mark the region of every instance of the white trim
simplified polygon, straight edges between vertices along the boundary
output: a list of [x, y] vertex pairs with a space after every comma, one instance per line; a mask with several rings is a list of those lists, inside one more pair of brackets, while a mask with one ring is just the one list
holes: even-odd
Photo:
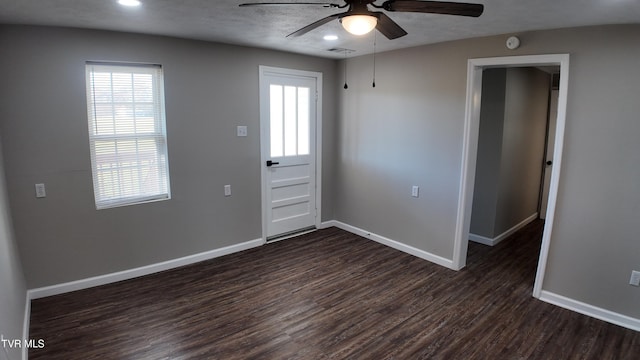
[[522, 228], [538, 218], [538, 213], [536, 212], [511, 228], [494, 238], [489, 238], [482, 236], [474, 234], [469, 233], [469, 240], [490, 246], [494, 246]]
[[[636, 331], [640, 331], [640, 319], [638, 319], [614, 312], [588, 304], [543, 290], [538, 298], [543, 301], [558, 306], [595, 318]], [[453, 261], [447, 259], [390, 239], [381, 236], [353, 226], [335, 220], [332, 220], [321, 223], [320, 228], [336, 227], [349, 232], [372, 240], [382, 244], [435, 263], [455, 270]], [[517, 228], [521, 224], [526, 224], [536, 218], [538, 214], [536, 213], [511, 229]]]
[[322, 213], [322, 152], [323, 148], [322, 143], [323, 136], [322, 131], [322, 125], [323, 85], [323, 80], [322, 73], [316, 73], [316, 140], [315, 144], [316, 164], [316, 177], [315, 181], [316, 189], [316, 229], [321, 225]]
[[384, 245], [434, 263], [448, 268], [453, 270], [453, 262], [448, 259], [402, 243], [368, 231], [334, 220], [322, 224], [334, 226], [349, 232], [377, 242]]
[[[30, 293], [28, 290], [25, 295], [25, 308], [23, 324], [23, 339], [29, 339], [29, 334], [31, 307], [31, 298]], [[28, 347], [22, 347], [22, 360], [28, 360]]]
[[469, 234], [469, 240], [478, 243], [489, 246], [494, 246], [495, 244], [495, 239], [483, 236], [470, 233]]
[[[262, 92], [265, 73], [287, 76], [311, 78], [315, 79], [316, 85], [316, 103], [315, 150], [315, 202], [316, 210], [315, 223], [316, 228], [321, 228], [322, 219], [322, 137], [322, 122], [323, 88], [323, 76], [322, 72], [318, 72], [275, 67], [259, 65], [259, 100], [262, 101]], [[261, 186], [261, 206], [262, 228], [262, 235], [266, 242], [268, 232], [267, 229], [267, 222], [264, 213], [266, 206], [265, 182], [266, 174], [266, 169], [263, 164], [268, 160], [265, 155], [266, 151], [263, 147], [262, 139], [269, 135], [263, 127], [263, 106], [261, 103], [260, 108], [260, 138], [261, 142], [260, 146]]]
[[318, 227], [318, 229], [324, 229], [332, 227], [338, 227], [338, 221], [334, 220], [328, 220], [330, 221], [321, 222]]
[[473, 63], [470, 60], [467, 65], [467, 83], [465, 113], [465, 121], [463, 133], [463, 147], [462, 151], [463, 157], [461, 167], [461, 177], [459, 191], [457, 217], [454, 238], [453, 260], [454, 270], [461, 270], [466, 264], [473, 195], [478, 142], [479, 136], [480, 109], [482, 89], [482, 70], [478, 71]]
[[135, 278], [179, 267], [207, 260], [260, 246], [264, 244], [263, 238], [249, 241], [179, 258], [123, 271], [102, 275], [70, 282], [38, 288], [28, 290], [28, 297], [31, 299], [36, 299], [93, 287]]
[[479, 121], [482, 79], [482, 72], [485, 68], [538, 66], [551, 65], [560, 66], [560, 81], [554, 155], [554, 165], [552, 170], [546, 220], [543, 235], [541, 250], [533, 292], [533, 297], [539, 297], [542, 289], [549, 249], [555, 211], [560, 175], [566, 117], [566, 111], [568, 88], [569, 62], [569, 54], [552, 54], [550, 55], [536, 55], [469, 59], [467, 66], [467, 93], [463, 139], [462, 160], [453, 259], [454, 269], [460, 269], [465, 266], [469, 236], [470, 219], [472, 207], [479, 128]]
[[543, 233], [541, 249], [533, 291], [533, 297], [540, 297], [546, 269], [555, 214], [561, 168], [564, 139], [568, 93], [569, 73], [569, 55], [565, 54], [560, 62], [561, 71], [560, 75], [558, 105], [556, 130], [553, 155], [554, 163], [552, 169], [544, 229]]
[[569, 298], [544, 290], [542, 290], [539, 299], [545, 302], [573, 311], [598, 319], [636, 331], [640, 331], [640, 319], [635, 318], [614, 312], [585, 303]]

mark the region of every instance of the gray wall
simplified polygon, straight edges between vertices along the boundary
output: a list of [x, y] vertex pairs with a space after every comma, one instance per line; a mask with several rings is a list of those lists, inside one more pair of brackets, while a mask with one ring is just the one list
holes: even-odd
[[483, 92], [480, 118], [479, 139], [470, 233], [494, 239], [537, 212], [538, 207], [544, 150], [550, 86], [550, 75], [534, 68], [487, 69], [483, 75]]
[[[508, 51], [504, 45], [507, 35], [457, 41], [379, 54], [376, 59], [376, 88], [371, 88], [371, 56], [347, 59], [349, 90], [340, 91], [338, 137], [339, 152], [335, 209], [336, 219], [452, 260], [461, 169], [467, 60], [471, 58], [558, 53], [570, 53], [569, 92], [562, 172], [544, 290], [640, 319], [640, 289], [628, 285], [631, 270], [640, 268], [640, 243], [637, 239], [637, 222], [640, 217], [640, 127], [637, 85], [640, 81], [637, 65], [640, 57], [640, 25], [628, 25], [542, 31], [519, 34], [522, 44], [518, 50]], [[421, 185], [421, 198], [410, 198], [411, 184]]]
[[[0, 332], [4, 339], [22, 339], [26, 300], [26, 285], [14, 237], [5, 180], [5, 175], [3, 163], [3, 155], [0, 148]], [[21, 359], [21, 350], [16, 348], [12, 349], [6, 348], [10, 359]], [[4, 352], [5, 348], [0, 344], [0, 352]], [[0, 358], [5, 358], [3, 353]]]
[[505, 102], [505, 114], [500, 175], [500, 189], [497, 202], [495, 235], [502, 234], [537, 212], [539, 199], [543, 162], [550, 87], [550, 79], [549, 75], [539, 70], [531, 68], [512, 68], [507, 70], [507, 76]]
[[488, 69], [483, 72], [480, 120], [476, 170], [470, 227], [470, 233], [490, 238], [495, 238], [496, 213], [500, 185], [499, 181], [500, 175], [505, 114], [505, 97], [507, 73], [506, 68]]
[[[0, 48], [7, 49], [0, 58], [0, 124], [3, 130], [7, 178], [15, 229], [29, 289], [133, 268], [261, 238], [261, 221], [258, 66], [264, 65], [322, 72], [324, 81], [323, 126], [323, 219], [334, 218], [332, 204], [335, 107], [335, 61], [266, 50], [178, 39], [119, 33], [50, 28], [8, 26], [0, 28]], [[88, 140], [84, 65], [87, 60], [125, 61], [162, 64], [164, 69], [167, 127], [172, 199], [168, 201], [96, 211], [93, 197]], [[47, 198], [34, 199], [34, 183], [46, 183]], [[248, 125], [248, 137], [240, 138], [235, 135], [237, 125]], [[223, 196], [223, 184], [232, 184], [233, 195], [227, 198]]]
[[[349, 90], [342, 90], [341, 64], [326, 60], [262, 50], [166, 38], [87, 31], [22, 27], [0, 27], [0, 48], [7, 49], [0, 58], [0, 122], [15, 233], [20, 249], [29, 287], [37, 287], [140, 266], [258, 238], [260, 234], [260, 208], [257, 68], [259, 64], [321, 71], [325, 74], [324, 113], [323, 220], [336, 219], [447, 258], [452, 259], [461, 165], [467, 58], [550, 53], [571, 53], [565, 147], [556, 214], [544, 290], [640, 319], [640, 290], [627, 284], [631, 269], [640, 269], [640, 244], [637, 240], [637, 220], [640, 216], [640, 133], [637, 60], [640, 56], [640, 25], [630, 25], [522, 33], [522, 46], [513, 52], [504, 49], [505, 36], [470, 39], [378, 54], [376, 88], [371, 88], [371, 56], [348, 59]], [[157, 61], [165, 66], [169, 148], [173, 200], [164, 202], [95, 212], [92, 195], [84, 93], [84, 60]], [[48, 197], [36, 201], [32, 184], [46, 182]], [[237, 124], [249, 125], [249, 138], [239, 139], [233, 135]], [[222, 184], [232, 183], [235, 196], [223, 198]], [[410, 197], [411, 184], [421, 186], [421, 198]]]

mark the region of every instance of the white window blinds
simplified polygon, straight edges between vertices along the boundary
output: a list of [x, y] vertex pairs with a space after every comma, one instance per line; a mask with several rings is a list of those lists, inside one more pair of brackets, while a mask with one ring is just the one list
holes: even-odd
[[89, 135], [95, 200], [97, 209], [128, 205], [170, 198], [170, 193], [165, 124], [162, 67], [154, 65], [124, 65], [93, 63], [86, 63], [86, 74]]

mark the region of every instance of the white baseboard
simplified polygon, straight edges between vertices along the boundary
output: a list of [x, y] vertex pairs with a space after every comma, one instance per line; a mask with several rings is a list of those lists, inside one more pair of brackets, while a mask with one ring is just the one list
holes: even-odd
[[141, 267], [79, 280], [55, 285], [32, 289], [28, 290], [28, 295], [29, 299], [36, 299], [107, 284], [130, 279], [195, 263], [260, 246], [264, 244], [263, 238], [249, 241], [192, 255], [166, 261]]
[[478, 243], [490, 246], [494, 246], [496, 244], [494, 239], [489, 238], [482, 236], [470, 233], [469, 236], [469, 240]]
[[[23, 329], [24, 339], [29, 339], [31, 300], [97, 286], [138, 277], [222, 256], [260, 246], [264, 244], [263, 239], [258, 239], [176, 259], [132, 269], [56, 285], [27, 290]], [[636, 331], [640, 331], [640, 319], [633, 318], [543, 290], [539, 299], [548, 303]], [[412, 255], [448, 268], [453, 269], [453, 261], [396, 241], [338, 221], [332, 220], [320, 223], [319, 229], [336, 227]], [[500, 235], [501, 240], [538, 217], [536, 213], [508, 231], [508, 235]], [[24, 348], [22, 352], [22, 360], [28, 360], [28, 349]]]
[[[27, 291], [28, 304], [31, 300], [46, 297], [121, 281], [147, 275], [214, 258], [260, 246], [264, 244], [264, 239], [257, 239], [184, 257], [136, 268], [55, 285], [31, 289]], [[370, 239], [385, 245], [446, 267], [453, 269], [453, 264], [451, 260], [430, 253], [347, 224], [334, 220], [320, 223], [319, 229], [335, 226], [344, 230]], [[25, 313], [25, 321], [28, 321], [28, 315]]]
[[553, 293], [548, 291], [542, 290], [539, 299], [548, 303], [601, 320], [630, 329], [636, 331], [640, 331], [640, 319], [631, 317], [585, 303]]
[[538, 218], [538, 213], [536, 212], [511, 228], [494, 238], [490, 238], [474, 234], [469, 233], [469, 240], [486, 245], [490, 246], [494, 246], [514, 233]]
[[[636, 331], [640, 331], [640, 320], [591, 305], [543, 290], [539, 299], [546, 302], [595, 318]], [[334, 226], [341, 229], [366, 238], [373, 240], [382, 244], [435, 263], [449, 268], [453, 270], [453, 261], [384, 237], [350, 225], [335, 220], [321, 223], [321, 228], [326, 228]], [[499, 236], [493, 246], [537, 218], [538, 213], [532, 215], [520, 223]]]
[[338, 222], [334, 220], [330, 220], [330, 221], [321, 222], [317, 228], [320, 229], [324, 229], [332, 227], [337, 227], [336, 223]]
[[451, 269], [454, 269], [452, 260], [439, 256], [411, 246], [359, 228], [335, 220], [322, 223], [322, 225], [328, 227], [333, 226], [349, 232], [372, 240], [395, 249], [423, 259]]

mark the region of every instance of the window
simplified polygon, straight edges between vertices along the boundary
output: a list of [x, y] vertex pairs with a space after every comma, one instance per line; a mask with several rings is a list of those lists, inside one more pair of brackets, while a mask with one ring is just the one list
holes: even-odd
[[152, 201], [170, 199], [170, 193], [165, 124], [162, 67], [155, 65], [127, 65], [96, 63], [86, 63], [86, 74], [89, 135], [96, 209], [100, 209], [135, 204]]
[[271, 149], [270, 153], [271, 157], [293, 156], [300, 155], [309, 155], [310, 148], [309, 141], [310, 133], [309, 124], [310, 112], [309, 95], [310, 89], [307, 87], [303, 87], [276, 85], [272, 84], [270, 87], [270, 137]]

